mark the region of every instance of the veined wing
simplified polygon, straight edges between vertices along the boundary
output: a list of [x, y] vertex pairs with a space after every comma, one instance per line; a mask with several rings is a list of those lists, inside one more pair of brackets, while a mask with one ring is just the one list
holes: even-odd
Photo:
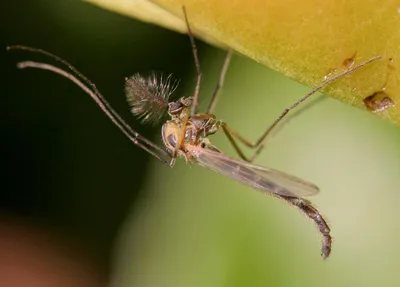
[[261, 191], [273, 193], [284, 196], [299, 197], [309, 196], [317, 194], [319, 191], [318, 187], [313, 184], [296, 177], [277, 170], [270, 169], [248, 163], [244, 161], [234, 159], [218, 152], [203, 148], [192, 146], [191, 151], [193, 156], [199, 164], [216, 172], [226, 176], [248, 186]]

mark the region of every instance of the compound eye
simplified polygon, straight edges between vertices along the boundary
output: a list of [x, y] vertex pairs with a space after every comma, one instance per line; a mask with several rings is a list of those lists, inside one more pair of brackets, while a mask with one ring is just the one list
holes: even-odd
[[168, 105], [168, 112], [172, 115], [178, 114], [182, 111], [183, 107], [182, 103], [178, 102], [170, 102]]

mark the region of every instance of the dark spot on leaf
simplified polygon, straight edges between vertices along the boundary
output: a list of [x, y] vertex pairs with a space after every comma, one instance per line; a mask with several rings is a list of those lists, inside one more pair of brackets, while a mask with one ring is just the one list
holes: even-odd
[[392, 99], [383, 91], [378, 91], [367, 97], [363, 100], [364, 103], [368, 110], [372, 111], [373, 112], [380, 112], [389, 107], [394, 106], [394, 103]]
[[344, 67], [348, 69], [349, 69], [354, 65], [356, 56], [357, 56], [357, 52], [354, 52], [352, 56], [348, 58], [346, 58], [343, 62]]

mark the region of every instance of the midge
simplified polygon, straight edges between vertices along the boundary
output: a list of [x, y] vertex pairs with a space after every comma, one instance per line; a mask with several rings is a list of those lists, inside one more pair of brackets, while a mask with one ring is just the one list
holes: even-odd
[[[192, 48], [197, 74], [197, 81], [193, 96], [180, 99], [176, 101], [168, 101], [178, 84], [170, 77], [158, 77], [154, 74], [147, 77], [136, 74], [126, 79], [125, 92], [133, 114], [141, 118], [143, 122], [154, 122], [161, 119], [162, 115], [167, 112], [170, 118], [163, 125], [161, 131], [164, 147], [160, 147], [142, 136], [134, 130], [114, 111], [94, 84], [68, 62], [44, 50], [23, 46], [10, 46], [7, 50], [23, 50], [43, 54], [56, 60], [67, 68], [69, 72], [49, 64], [39, 62], [27, 61], [17, 63], [19, 68], [35, 68], [47, 70], [60, 74], [75, 83], [91, 97], [111, 120], [132, 142], [152, 155], [161, 162], [172, 167], [177, 157], [182, 157], [189, 162], [196, 162], [201, 165], [235, 180], [243, 184], [281, 199], [298, 208], [311, 219], [315, 222], [322, 236], [322, 243], [321, 254], [324, 259], [330, 255], [332, 240], [329, 226], [317, 209], [313, 207], [311, 203], [301, 197], [314, 195], [319, 192], [318, 186], [283, 172], [258, 166], [251, 163], [263, 149], [266, 138], [277, 125], [289, 112], [316, 92], [334, 81], [347, 75], [380, 58], [380, 56], [374, 57], [325, 81], [305, 95], [291, 106], [285, 109], [269, 127], [254, 143], [244, 138], [226, 123], [217, 119], [213, 113], [219, 91], [222, 87], [231, 56], [229, 51], [220, 72], [219, 80], [206, 113], [198, 113], [197, 109], [199, 93], [202, 76], [195, 42], [188, 21], [185, 9], [183, 8], [184, 15]], [[241, 159], [234, 159], [225, 155], [209, 141], [208, 137], [221, 129], [225, 134]], [[238, 145], [237, 141], [255, 150], [254, 156], [247, 158]]]

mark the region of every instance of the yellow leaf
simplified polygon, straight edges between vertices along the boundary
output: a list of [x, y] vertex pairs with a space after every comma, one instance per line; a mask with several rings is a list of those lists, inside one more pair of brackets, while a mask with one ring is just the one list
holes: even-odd
[[[85, 0], [122, 14], [131, 16], [181, 32], [187, 30], [183, 20], [182, 4], [186, 7], [190, 24], [196, 35], [210, 43], [227, 47], [309, 86], [315, 86], [321, 83], [325, 77], [345, 70], [351, 63], [358, 64], [380, 54], [383, 58], [325, 88], [324, 93], [354, 106], [371, 111], [383, 118], [400, 125], [400, 100], [399, 71], [396, 67], [400, 57], [400, 2], [391, 0], [341, 1], [284, 0], [276, 1], [254, 0], [249, 1], [239, 0], [155, 0], [151, 1], [139, 0]], [[380, 95], [377, 99], [371, 95]]]

